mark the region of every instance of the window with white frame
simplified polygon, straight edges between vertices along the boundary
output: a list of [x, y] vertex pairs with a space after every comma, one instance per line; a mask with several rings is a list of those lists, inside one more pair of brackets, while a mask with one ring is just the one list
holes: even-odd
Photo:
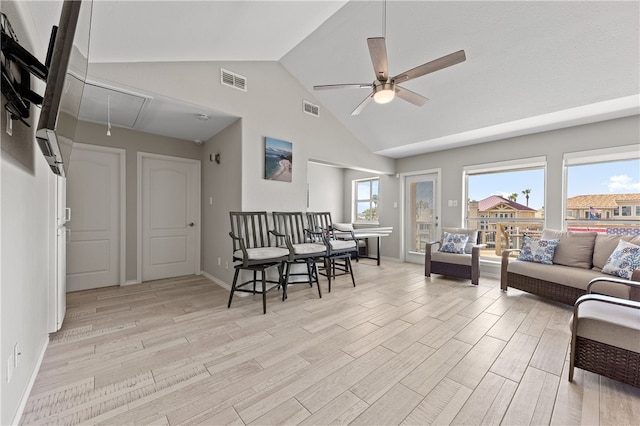
[[355, 201], [354, 210], [355, 214], [354, 223], [378, 223], [379, 179], [377, 178], [367, 179], [354, 181], [354, 203]]
[[565, 191], [566, 229], [571, 230], [588, 230], [625, 235], [640, 235], [640, 155], [637, 145], [626, 146], [570, 153], [564, 155]]
[[479, 229], [479, 243], [486, 244], [486, 248], [481, 251], [481, 258], [496, 260], [504, 250], [511, 248], [519, 248], [525, 235], [539, 236], [544, 224], [545, 177], [546, 157], [536, 157], [532, 158], [463, 167], [467, 203], [466, 218], [466, 227]]

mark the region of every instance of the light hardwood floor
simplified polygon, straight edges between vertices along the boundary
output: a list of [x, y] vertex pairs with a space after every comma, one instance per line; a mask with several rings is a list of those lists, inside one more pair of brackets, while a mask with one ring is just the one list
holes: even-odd
[[640, 390], [577, 369], [573, 384], [567, 381], [570, 309], [515, 290], [501, 293], [497, 280], [482, 278], [477, 288], [467, 281], [440, 277], [424, 278], [422, 266], [386, 261], [379, 267], [365, 261], [355, 264], [356, 288], [352, 288], [349, 277], [340, 277], [327, 294], [326, 279], [320, 280], [324, 291], [322, 299], [308, 286], [292, 286], [287, 302], [281, 302], [277, 290], [268, 293], [267, 314], [263, 316], [260, 296], [236, 297], [230, 309], [226, 307], [228, 292], [199, 275], [149, 282], [133, 286], [92, 290], [69, 294], [67, 316], [62, 329], [52, 337], [22, 419], [23, 424], [355, 424], [598, 424], [607, 425], [638, 424], [640, 417]]

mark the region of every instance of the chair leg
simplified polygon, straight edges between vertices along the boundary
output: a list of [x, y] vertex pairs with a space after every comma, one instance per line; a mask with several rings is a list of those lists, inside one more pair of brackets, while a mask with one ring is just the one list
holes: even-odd
[[230, 295], [228, 303], [228, 307], [229, 309], [232, 301], [233, 295], [235, 291], [237, 279], [239, 274], [239, 270], [237, 267], [235, 270], [234, 277], [231, 290], [230, 293]]
[[253, 293], [255, 296], [256, 292], [256, 287], [257, 275], [257, 271], [254, 270], [253, 273]]
[[[263, 309], [263, 314], [266, 314], [266, 292], [267, 294], [266, 287], [266, 271], [267, 270], [263, 269], [261, 274], [262, 276], [262, 289]], [[255, 282], [254, 280], [254, 284], [255, 286]]]
[[328, 291], [330, 294], [331, 290], [331, 265], [331, 261], [329, 258], [325, 258], [324, 263], [325, 265], [325, 269], [327, 273], [328, 283]]
[[316, 259], [314, 259], [311, 265], [312, 272], [314, 277], [315, 277], [315, 281], [318, 289], [319, 298], [322, 298], [321, 290], [319, 280], [319, 276], [317, 266]]
[[346, 264], [351, 276], [352, 282], [354, 288], [356, 286], [354, 277], [352, 268], [351, 266], [350, 257], [347, 257], [346, 260]]
[[283, 282], [283, 294], [282, 299], [284, 302], [287, 298], [288, 281], [290, 272], [290, 263], [286, 263], [285, 270], [285, 276]]

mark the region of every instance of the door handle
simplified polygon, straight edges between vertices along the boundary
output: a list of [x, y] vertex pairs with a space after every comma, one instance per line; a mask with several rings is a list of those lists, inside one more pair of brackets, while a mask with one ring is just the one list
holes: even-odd
[[196, 223], [192, 222], [188, 224], [188, 226], [193, 227], [196, 225], [194, 224]]

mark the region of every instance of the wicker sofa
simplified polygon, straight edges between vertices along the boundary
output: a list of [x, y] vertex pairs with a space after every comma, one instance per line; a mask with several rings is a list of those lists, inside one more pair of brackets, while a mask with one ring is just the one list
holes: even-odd
[[[552, 265], [518, 260], [512, 257], [519, 249], [506, 250], [502, 255], [501, 272], [501, 290], [506, 291], [510, 287], [573, 306], [578, 298], [585, 294], [590, 281], [603, 275], [602, 270], [621, 239], [640, 246], [640, 237], [621, 236], [592, 232], [568, 232], [545, 230], [542, 235], [542, 240], [557, 239], [561, 240], [555, 249]], [[640, 300], [640, 290], [636, 288], [624, 288], [601, 282], [593, 290], [595, 292], [632, 300]], [[634, 271], [631, 280], [640, 282], [640, 269]]]

